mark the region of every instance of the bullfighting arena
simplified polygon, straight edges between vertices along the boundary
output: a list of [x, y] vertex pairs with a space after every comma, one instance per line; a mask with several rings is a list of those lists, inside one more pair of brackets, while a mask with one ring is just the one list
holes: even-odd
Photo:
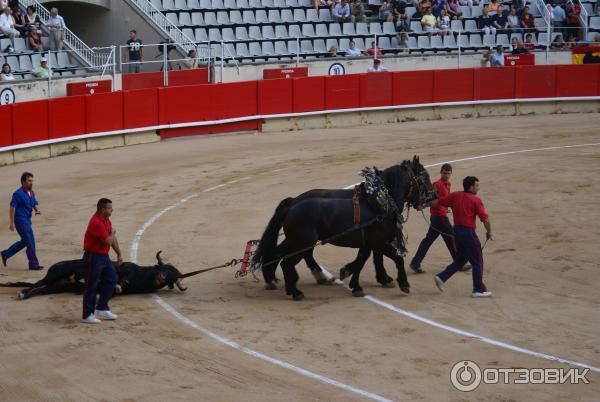
[[[282, 289], [267, 291], [250, 276], [234, 279], [235, 268], [223, 268], [184, 280], [187, 292], [163, 290], [156, 295], [113, 297], [111, 307], [120, 319], [95, 326], [80, 324], [81, 296], [62, 294], [17, 301], [15, 289], [0, 290], [0, 400], [235, 401], [347, 401], [351, 400], [438, 401], [524, 401], [597, 400], [600, 393], [600, 283], [598, 279], [600, 234], [600, 114], [574, 114], [421, 122], [327, 130], [200, 137], [67, 156], [1, 168], [0, 239], [4, 248], [16, 240], [16, 234], [8, 231], [8, 201], [22, 171], [33, 171], [42, 216], [32, 218], [42, 265], [81, 256], [83, 232], [100, 196], [113, 199], [113, 220], [126, 259], [152, 265], [157, 250], [183, 273], [240, 258], [247, 240], [258, 239], [280, 200], [312, 188], [341, 188], [359, 181], [357, 171], [366, 166], [386, 167], [417, 154], [437, 181], [440, 162], [453, 161], [453, 190], [460, 190], [463, 176], [474, 175], [481, 180], [480, 194], [490, 214], [495, 238], [484, 247], [485, 281], [494, 295], [488, 299], [471, 299], [471, 273], [457, 273], [439, 294], [432, 277], [451, 261], [440, 238], [422, 263], [426, 274], [407, 273], [412, 287], [410, 296], [377, 285], [370, 260], [360, 276], [367, 298], [355, 298], [343, 285], [318, 286], [302, 261], [297, 267], [305, 300], [295, 303]], [[570, 368], [577, 364], [592, 368], [587, 374], [590, 384], [566, 385], [518, 384], [481, 384], [474, 392], [458, 392], [450, 382], [451, 367], [460, 360], [470, 360], [485, 368]], [[316, 249], [315, 258], [334, 275], [357, 251], [327, 245]], [[1, 282], [36, 279], [43, 274], [28, 271], [24, 251], [0, 268]], [[414, 209], [406, 227], [411, 258], [428, 226]], [[392, 261], [385, 259], [387, 273], [396, 277]], [[480, 238], [485, 236], [481, 223], [477, 224]], [[571, 364], [550, 359], [568, 359]]]

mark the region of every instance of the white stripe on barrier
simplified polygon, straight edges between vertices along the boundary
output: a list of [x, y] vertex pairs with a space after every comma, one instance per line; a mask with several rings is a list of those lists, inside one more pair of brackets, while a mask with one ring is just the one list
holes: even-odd
[[591, 96], [587, 97], [570, 97], [511, 99], [468, 101], [458, 102], [444, 102], [408, 105], [399, 105], [342, 109], [314, 111], [309, 112], [263, 115], [256, 115], [215, 120], [158, 125], [136, 128], [86, 134], [40, 141], [22, 144], [0, 147], [0, 152], [16, 150], [77, 140], [128, 134], [134, 133], [169, 129], [193, 127], [200, 127], [210, 125], [216, 125], [262, 119], [268, 119], [310, 116], [322, 114], [331, 114], [383, 110], [410, 109], [432, 107], [465, 106], [472, 105], [518, 103], [555, 102], [582, 101], [595, 101], [600, 100], [600, 96]]
[[[235, 342], [219, 335], [203, 327], [181, 314], [156, 294], [153, 299], [169, 313], [182, 322], [221, 343], [260, 359], [288, 369], [300, 374], [377, 401], [390, 401], [383, 397], [351, 386], [330, 378], [309, 371], [241, 346]], [[481, 342], [527, 355], [591, 370], [600, 373], [600, 368], [583, 363], [538, 352], [479, 335], [437, 322], [417, 314], [399, 308], [372, 296], [366, 296], [365, 299], [375, 304], [401, 315], [445, 331], [459, 335], [472, 338]], [[245, 177], [240, 179], [230, 181], [192, 194], [161, 210], [150, 218], [135, 235], [131, 245], [130, 256], [131, 261], [136, 262], [138, 253], [139, 243], [145, 231], [159, 218], [165, 213], [200, 195], [249, 178]], [[444, 163], [452, 163], [501, 156], [540, 151], [591, 146], [598, 146], [600, 143], [581, 144], [538, 148], [483, 155], [427, 165], [426, 167], [438, 166]], [[336, 280], [337, 284], [349, 289], [342, 281]], [[329, 271], [323, 268], [327, 276], [333, 276]], [[344, 187], [349, 189], [355, 185]]]

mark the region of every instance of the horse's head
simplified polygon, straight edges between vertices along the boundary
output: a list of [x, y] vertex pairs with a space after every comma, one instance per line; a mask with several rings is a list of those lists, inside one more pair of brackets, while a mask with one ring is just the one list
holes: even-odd
[[436, 199], [437, 197], [435, 189], [431, 182], [430, 177], [426, 169], [420, 162], [419, 156], [415, 155], [411, 162], [405, 161], [411, 167], [413, 174], [411, 181], [409, 192], [407, 196], [407, 200], [414, 208], [419, 207]]
[[182, 275], [173, 265], [169, 264], [165, 264], [160, 256], [161, 252], [160, 250], [156, 255], [157, 261], [157, 265], [154, 267], [158, 269], [158, 272], [153, 281], [155, 289], [159, 289], [165, 286], [169, 286], [169, 289], [173, 289], [175, 284], [179, 290], [184, 291], [188, 289], [182, 286]]

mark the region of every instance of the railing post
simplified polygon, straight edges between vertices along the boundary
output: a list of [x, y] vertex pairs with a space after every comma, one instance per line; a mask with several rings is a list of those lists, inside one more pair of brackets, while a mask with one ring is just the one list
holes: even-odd
[[[47, 64], [49, 69], [48, 78], [48, 98], [52, 98], [52, 73], [51, 56], [50, 58], [51, 53], [49, 50], [47, 58], [48, 58]], [[43, 53], [42, 56], [43, 58]]]
[[122, 67], [122, 50], [123, 46], [121, 45], [119, 45], [119, 71], [122, 75], [123, 72]]
[[458, 40], [458, 57], [457, 59], [458, 65], [459, 70], [461, 66], [461, 29], [460, 31], [459, 29], [457, 38]]
[[296, 55], [296, 67], [299, 67], [300, 55], [300, 38], [298, 37], [296, 37], [296, 45], [297, 50]]
[[166, 87], [169, 85], [168, 82], [168, 64], [167, 58], [168, 60], [167, 51], [168, 45], [167, 43], [163, 43], [163, 86]]
[[373, 56], [374, 60], [377, 59], [378, 46], [377, 41], [377, 34], [374, 34], [374, 54]]
[[221, 41], [221, 57], [220, 76], [220, 80], [221, 84], [223, 82], [224, 64], [224, 43], [225, 42]]
[[[112, 70], [113, 74], [112, 79], [112, 91], [114, 92], [116, 88], [115, 79], [116, 81], [116, 46], [114, 45], [111, 47], [112, 49], [111, 53], [112, 57], [112, 63], [113, 67]], [[110, 61], [110, 56], [109, 59]]]

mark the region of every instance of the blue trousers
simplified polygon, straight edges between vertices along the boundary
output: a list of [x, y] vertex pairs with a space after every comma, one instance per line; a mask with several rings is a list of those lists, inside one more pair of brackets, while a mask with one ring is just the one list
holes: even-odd
[[[85, 288], [83, 296], [83, 307], [82, 318], [86, 318], [95, 311], [96, 306], [98, 310], [109, 310], [108, 303], [114, 292], [115, 286], [118, 280], [118, 277], [114, 266], [108, 255], [102, 255], [88, 252], [84, 252], [83, 259], [87, 265], [87, 273], [85, 283]], [[96, 305], [97, 291], [100, 285], [100, 296]]]
[[15, 220], [15, 227], [21, 239], [2, 252], [5, 258], [8, 259], [13, 256], [24, 248], [26, 248], [26, 252], [29, 263], [29, 269], [37, 269], [40, 265], [36, 255], [35, 238], [30, 222], [18, 220]]
[[456, 255], [452, 263], [441, 272], [437, 276], [445, 282], [464, 265], [467, 261], [471, 263], [472, 267], [473, 292], [484, 292], [488, 290], [483, 282], [483, 261], [481, 244], [474, 229], [468, 228], [457, 224], [454, 228], [455, 241], [457, 248]]
[[421, 242], [414, 257], [411, 262], [410, 265], [415, 268], [420, 268], [422, 262], [426, 254], [431, 246], [440, 235], [441, 235], [450, 253], [453, 260], [456, 256], [456, 248], [454, 240], [451, 236], [453, 235], [453, 228], [447, 216], [431, 216], [430, 226], [425, 237]]

